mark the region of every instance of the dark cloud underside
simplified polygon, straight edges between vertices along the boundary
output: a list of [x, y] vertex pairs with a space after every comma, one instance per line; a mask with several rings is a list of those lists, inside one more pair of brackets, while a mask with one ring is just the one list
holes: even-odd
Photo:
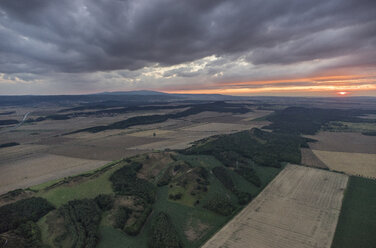
[[[354, 56], [354, 61], [358, 64], [375, 65], [376, 31], [376, 0], [267, 0], [240, 0], [236, 1], [214, 0], [189, 0], [185, 1], [167, 0], [153, 0], [115, 1], [101, 0], [94, 1], [84, 0], [62, 0], [58, 1], [44, 0], [0, 0], [0, 73], [23, 73], [27, 72], [39, 74], [50, 72], [88, 72], [124, 69], [134, 70], [155, 64], [170, 65], [196, 60], [211, 55], [237, 57], [244, 55], [246, 60], [254, 64], [285, 64], [350, 55]], [[188, 77], [196, 75], [188, 72], [181, 72], [182, 76]]]

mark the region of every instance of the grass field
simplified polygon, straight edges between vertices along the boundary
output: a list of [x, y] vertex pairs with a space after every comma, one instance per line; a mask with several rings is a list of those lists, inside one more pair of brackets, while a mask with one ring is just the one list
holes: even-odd
[[367, 248], [376, 247], [376, 180], [367, 179], [358, 177], [351, 177], [349, 181], [342, 206], [342, 208], [334, 238], [332, 248]]
[[94, 179], [84, 180], [80, 182], [75, 183], [74, 181], [48, 190], [41, 190], [35, 195], [42, 197], [46, 199], [54, 205], [58, 207], [67, 202], [74, 199], [93, 198], [100, 194], [109, 194], [113, 193], [111, 185], [109, 178], [114, 171], [119, 167], [115, 166], [108, 170]]

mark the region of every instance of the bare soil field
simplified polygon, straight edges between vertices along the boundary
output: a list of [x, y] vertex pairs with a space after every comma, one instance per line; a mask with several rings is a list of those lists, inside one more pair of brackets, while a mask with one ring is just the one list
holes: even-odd
[[313, 167], [322, 168], [327, 169], [328, 167], [313, 153], [311, 149], [307, 148], [301, 148], [301, 156], [302, 154], [301, 164]]
[[372, 178], [376, 178], [376, 154], [355, 153], [337, 152], [327, 151], [313, 150], [314, 154], [322, 161], [332, 170], [341, 171], [346, 173], [350, 175], [358, 175], [363, 177]]
[[348, 180], [348, 176], [337, 173], [311, 168], [293, 165], [287, 165], [285, 169], [245, 208], [233, 219], [208, 241], [202, 248], [215, 248], [219, 247], [238, 248], [246, 247], [253, 248], [330, 248], [341, 208], [344, 191]]
[[305, 136], [319, 141], [314, 143], [309, 143], [310, 148], [313, 150], [334, 151], [341, 152], [368, 153], [376, 153], [376, 137], [372, 136], [366, 136], [359, 133], [337, 132], [320, 132], [316, 135], [310, 136]]
[[107, 161], [97, 161], [60, 156], [48, 154], [37, 154], [26, 159], [15, 160], [8, 163], [0, 165], [0, 194], [19, 188], [23, 188], [42, 183], [48, 181], [80, 173], [98, 168], [109, 162]]

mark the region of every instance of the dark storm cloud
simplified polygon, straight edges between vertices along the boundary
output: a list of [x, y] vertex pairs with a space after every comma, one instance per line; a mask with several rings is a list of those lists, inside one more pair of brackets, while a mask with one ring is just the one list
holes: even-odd
[[[361, 55], [375, 50], [375, 18], [376, 0], [318, 0], [314, 1], [298, 0], [252, 0], [227, 1], [223, 0], [189, 0], [185, 1], [167, 0], [134, 0], [116, 1], [62, 0], [58, 1], [44, 0], [1, 0], [0, 5], [0, 72], [5, 73], [27, 72], [34, 73], [53, 72], [83, 72], [122, 69], [133, 70], [158, 63], [162, 65], [172, 65], [202, 58], [210, 55], [223, 56], [240, 56], [247, 53], [246, 59], [254, 64], [275, 63], [292, 63], [323, 58], [328, 58], [358, 53], [358, 63], [362, 63]], [[196, 73], [175, 71], [180, 75], [193, 77]]]

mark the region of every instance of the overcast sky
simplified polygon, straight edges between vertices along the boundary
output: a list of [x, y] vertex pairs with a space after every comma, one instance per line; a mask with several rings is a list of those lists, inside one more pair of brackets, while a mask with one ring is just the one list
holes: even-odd
[[74, 94], [110, 91], [145, 89], [186, 93], [216, 93], [246, 95], [300, 95], [327, 96], [343, 90], [353, 95], [376, 95], [376, 0], [185, 0], [4, 0], [0, 0], [0, 94]]

